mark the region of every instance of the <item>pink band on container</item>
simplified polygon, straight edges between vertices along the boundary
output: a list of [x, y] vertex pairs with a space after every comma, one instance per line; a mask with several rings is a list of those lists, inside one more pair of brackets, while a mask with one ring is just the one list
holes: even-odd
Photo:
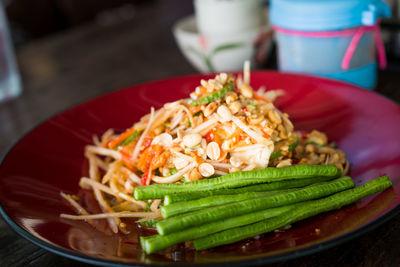
[[372, 26], [362, 26], [358, 28], [342, 30], [338, 31], [322, 31], [318, 32], [314, 31], [302, 31], [287, 29], [275, 26], [274, 25], [274, 30], [277, 32], [289, 35], [293, 35], [305, 37], [322, 38], [327, 38], [349, 36], [354, 35], [347, 49], [343, 58], [341, 66], [343, 70], [348, 70], [351, 60], [360, 40], [364, 33], [367, 33], [373, 31], [375, 36], [378, 56], [379, 66], [381, 69], [385, 68], [387, 63], [386, 58], [385, 51], [380, 32], [379, 24], [377, 23]]

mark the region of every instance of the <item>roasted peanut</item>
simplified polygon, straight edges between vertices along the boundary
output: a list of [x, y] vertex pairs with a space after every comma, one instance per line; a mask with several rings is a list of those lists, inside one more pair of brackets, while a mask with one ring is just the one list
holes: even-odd
[[189, 174], [188, 176], [188, 180], [192, 182], [198, 180], [202, 178], [202, 176], [198, 170], [196, 169], [198, 168], [194, 168]]
[[211, 159], [214, 160], [218, 160], [221, 154], [220, 148], [218, 144], [219, 143], [214, 142], [210, 142], [207, 146], [206, 151], [207, 156]]
[[227, 94], [225, 98], [225, 102], [228, 104], [232, 103], [238, 99], [238, 97], [236, 93], [234, 92], [231, 92], [227, 93]]
[[312, 132], [307, 135], [307, 141], [310, 142], [314, 142], [321, 145], [326, 145], [328, 140], [326, 135], [325, 134], [320, 132], [316, 130], [313, 130]]
[[204, 116], [207, 117], [208, 117], [214, 113], [218, 106], [217, 103], [213, 102], [211, 102], [211, 103], [207, 105], [203, 112]]
[[170, 134], [166, 133], [162, 133], [154, 138], [152, 142], [152, 145], [156, 144], [159, 145], [165, 146], [167, 147], [172, 145], [172, 136]]
[[174, 166], [179, 170], [184, 168], [185, 167], [189, 164], [189, 163], [190, 162], [185, 159], [177, 157], [173, 161]]
[[229, 104], [229, 108], [232, 114], [235, 114], [239, 112], [242, 106], [240, 102], [238, 101], [234, 101], [236, 102], [233, 102]]
[[200, 164], [198, 168], [200, 173], [203, 177], [209, 177], [215, 173], [215, 169], [214, 168], [211, 164], [207, 163], [203, 163], [201, 164]]
[[221, 117], [221, 121], [224, 122], [230, 121], [232, 118], [232, 114], [230, 110], [224, 105], [220, 105], [222, 106], [218, 107], [217, 112], [220, 117]]
[[281, 161], [277, 164], [276, 168], [277, 167], [278, 168], [290, 166], [292, 165], [292, 160], [290, 159], [286, 159]]
[[278, 112], [274, 110], [271, 110], [267, 112], [268, 116], [268, 117], [271, 122], [276, 124], [280, 124], [282, 121], [280, 116]]
[[243, 164], [242, 160], [238, 157], [231, 157], [230, 160], [231, 165], [237, 168], [241, 166]]
[[197, 116], [193, 117], [193, 125], [190, 127], [194, 128], [199, 125], [203, 122], [203, 116], [201, 115], [199, 116]]
[[247, 118], [248, 123], [251, 124], [256, 125], [261, 123], [264, 119], [264, 115], [258, 115], [254, 114], [248, 117]]
[[183, 143], [186, 147], [193, 147], [199, 144], [200, 144], [201, 140], [202, 140], [202, 136], [200, 134], [194, 133], [196, 134], [189, 134], [184, 136], [182, 141]]
[[223, 85], [227, 82], [228, 76], [226, 73], [220, 73], [220, 74], [216, 76], [216, 80], [217, 80]]
[[316, 151], [316, 149], [315, 145], [311, 144], [307, 144], [305, 147], [305, 151], [308, 153], [312, 153]]

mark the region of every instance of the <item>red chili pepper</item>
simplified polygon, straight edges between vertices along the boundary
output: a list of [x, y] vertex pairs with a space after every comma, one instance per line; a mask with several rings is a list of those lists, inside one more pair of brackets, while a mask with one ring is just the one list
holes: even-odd
[[214, 129], [211, 129], [209, 132], [208, 131], [204, 137], [206, 140], [208, 144], [210, 142], [213, 141], [220, 145], [221, 147], [222, 142], [220, 136], [216, 133]]
[[302, 138], [300, 139], [305, 140], [307, 139], [307, 135], [310, 133], [307, 131], [301, 130], [300, 133], [302, 137]]
[[204, 136], [205, 140], [206, 138], [207, 143], [211, 142], [213, 139], [213, 134], [214, 136], [213, 131], [214, 130], [211, 130], [207, 132]]
[[141, 185], [149, 185], [150, 183], [151, 173], [154, 168], [159, 163], [161, 152], [162, 154], [162, 146], [158, 145], [152, 145], [148, 150], [148, 152], [144, 159], [145, 161], [142, 167], [144, 172], [144, 173], [141, 180]]
[[141, 181], [141, 186], [149, 185], [150, 183], [150, 173], [151, 171], [149, 167], [149, 171], [148, 169], [143, 175]]

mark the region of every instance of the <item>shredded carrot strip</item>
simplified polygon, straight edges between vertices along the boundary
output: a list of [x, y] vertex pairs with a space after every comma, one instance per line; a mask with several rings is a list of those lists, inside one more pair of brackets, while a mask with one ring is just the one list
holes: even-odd
[[150, 159], [148, 157], [149, 152], [149, 148], [146, 148], [142, 153], [139, 158], [137, 165], [137, 168], [143, 172], [145, 172], [147, 170], [150, 163]]
[[253, 97], [258, 100], [261, 100], [267, 103], [269, 103], [271, 102], [264, 97], [255, 93], [253, 93]]
[[134, 167], [131, 161], [130, 156], [129, 154], [121, 153], [122, 157], [122, 161], [125, 166], [126, 167], [131, 171], [135, 170], [134, 169]]
[[120, 143], [127, 138], [136, 131], [134, 128], [129, 128], [131, 129], [128, 129], [116, 138], [108, 143], [108, 147], [112, 149]]

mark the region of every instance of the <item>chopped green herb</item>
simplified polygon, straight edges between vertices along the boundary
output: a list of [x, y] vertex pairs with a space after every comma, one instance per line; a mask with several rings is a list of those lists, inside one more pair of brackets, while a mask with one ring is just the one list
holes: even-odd
[[309, 144], [315, 145], [321, 147], [325, 146], [324, 145], [311, 141], [312, 142], [307, 142], [305, 143], [306, 145]]
[[291, 144], [290, 143], [289, 148], [288, 150], [290, 151], [294, 151], [297, 146], [299, 142], [299, 137], [296, 137], [295, 141]]
[[158, 176], [162, 176], [161, 172], [160, 171], [158, 167], [155, 171], [155, 175]]
[[193, 117], [200, 116], [200, 115], [202, 112], [203, 111], [199, 111], [195, 113], [194, 112]]
[[248, 103], [247, 106], [247, 108], [250, 108], [257, 109], [257, 105], [250, 103]]
[[222, 98], [230, 91], [234, 90], [234, 83], [232, 82], [230, 82], [222, 89], [205, 96], [191, 102], [191, 105], [194, 106], [198, 106], [203, 104], [207, 104], [213, 102]]
[[281, 152], [282, 151], [276, 151], [278, 152], [273, 152], [270, 157], [271, 162], [272, 161], [278, 158], [282, 155]]
[[188, 127], [191, 127], [191, 122], [188, 118], [187, 125], [188, 123]]
[[170, 169], [169, 172], [169, 176], [176, 174], [178, 172], [176, 168], [174, 167]]
[[150, 205], [151, 207], [151, 202], [148, 202], [147, 201], [145, 210], [147, 211], [151, 211]]

